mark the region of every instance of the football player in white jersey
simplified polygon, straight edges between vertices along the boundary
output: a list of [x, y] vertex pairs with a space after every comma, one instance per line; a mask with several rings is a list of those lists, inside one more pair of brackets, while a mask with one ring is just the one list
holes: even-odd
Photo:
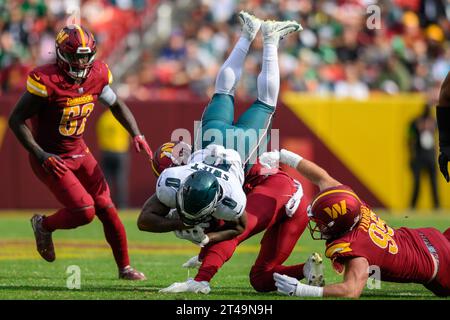
[[[245, 208], [246, 204], [246, 196], [242, 189], [244, 178], [244, 170], [248, 171], [252, 167], [251, 159], [256, 159], [256, 152], [261, 144], [267, 143], [268, 134], [261, 138], [259, 134], [249, 136], [248, 131], [258, 132], [263, 131], [268, 132], [277, 103], [280, 82], [278, 62], [278, 48], [279, 40], [291, 33], [301, 30], [301, 25], [294, 21], [263, 21], [245, 12], [239, 12], [239, 18], [242, 25], [242, 34], [230, 55], [221, 68], [216, 79], [215, 93], [202, 116], [201, 150], [194, 152], [186, 165], [165, 170], [158, 179], [156, 193], [146, 201], [138, 221], [139, 230], [154, 232], [164, 232], [178, 230], [178, 235], [197, 243], [201, 246], [234, 238], [245, 230], [246, 222]], [[245, 58], [252, 42], [261, 27], [263, 38], [263, 49], [262, 70], [258, 77], [258, 98], [234, 123], [234, 91], [241, 75]], [[213, 217], [227, 222], [220, 230], [205, 234], [200, 224], [210, 221]], [[222, 139], [207, 139], [209, 129], [221, 133]], [[175, 209], [180, 219], [166, 219], [171, 209]], [[244, 141], [244, 149], [236, 148], [240, 141]], [[230, 130], [237, 134], [229, 136]]]

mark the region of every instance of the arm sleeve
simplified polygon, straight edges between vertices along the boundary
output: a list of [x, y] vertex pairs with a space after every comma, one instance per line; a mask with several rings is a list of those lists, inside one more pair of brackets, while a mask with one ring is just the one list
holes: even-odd
[[103, 89], [99, 97], [99, 101], [105, 105], [110, 106], [114, 104], [117, 100], [117, 96], [110, 86], [108, 85], [106, 85]]

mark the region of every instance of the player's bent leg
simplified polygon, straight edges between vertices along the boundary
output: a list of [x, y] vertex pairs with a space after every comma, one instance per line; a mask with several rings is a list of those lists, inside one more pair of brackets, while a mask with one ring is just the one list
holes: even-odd
[[250, 272], [250, 281], [255, 290], [262, 292], [276, 291], [275, 283], [273, 279], [273, 273], [276, 272], [300, 279], [304, 278], [304, 263], [290, 266], [282, 265], [291, 254], [298, 240], [306, 228], [308, 220], [306, 213], [306, 203], [303, 199], [297, 211], [290, 219], [284, 212], [284, 207], [281, 211], [284, 215], [282, 219], [268, 229], [261, 240], [261, 248], [257, 259]]
[[450, 228], [449, 228], [443, 232], [444, 236], [446, 237], [449, 242], [450, 242]]
[[[265, 229], [270, 222], [272, 214], [270, 212], [265, 216], [271, 216], [263, 219], [262, 217], [266, 211], [270, 210], [270, 206], [264, 206], [264, 209], [254, 210], [246, 212], [247, 216], [247, 223], [244, 232], [234, 239], [220, 242], [202, 248], [198, 257], [201, 262], [198, 272], [195, 278], [196, 281], [205, 281], [209, 282], [223, 265], [231, 258], [234, 253], [237, 246], [242, 242]], [[260, 199], [250, 197], [247, 201], [247, 208], [256, 208]], [[256, 211], [259, 215], [255, 216]]]
[[[65, 208], [58, 210], [54, 215], [46, 216], [37, 214], [32, 217], [31, 222], [36, 241], [37, 250], [44, 259], [51, 262], [55, 260], [55, 253], [52, 238], [52, 232], [59, 229], [72, 229], [91, 222], [95, 215], [93, 200], [76, 176], [69, 170], [61, 178], [57, 178], [45, 171], [40, 165], [34, 157], [30, 156], [29, 159], [31, 167], [36, 176], [47, 186], [54, 195], [57, 200], [63, 204]], [[67, 159], [66, 164], [70, 167], [74, 165], [73, 161]]]
[[438, 230], [434, 228], [425, 228], [420, 230], [429, 240], [437, 253], [438, 259], [434, 258], [435, 262], [439, 262], [434, 265], [437, 265], [437, 272], [434, 277], [432, 281], [424, 285], [425, 287], [436, 295], [442, 297], [446, 297], [450, 296], [450, 243], [447, 237], [449, 229], [442, 233]]
[[129, 280], [145, 280], [146, 278], [144, 274], [134, 269], [130, 265], [126, 232], [118, 214], [117, 210], [112, 201], [110, 194], [110, 190], [102, 171], [94, 157], [90, 153], [85, 156], [82, 164], [76, 173], [83, 185], [92, 197], [95, 204], [95, 214], [99, 219], [103, 226], [105, 237], [113, 252], [114, 257], [119, 270], [119, 278]]
[[202, 263], [194, 280], [199, 282], [204, 281], [208, 282], [212, 279], [219, 269], [227, 261], [231, 258], [238, 244], [238, 240], [236, 238], [232, 239], [213, 244], [204, 248], [200, 255], [200, 259]]

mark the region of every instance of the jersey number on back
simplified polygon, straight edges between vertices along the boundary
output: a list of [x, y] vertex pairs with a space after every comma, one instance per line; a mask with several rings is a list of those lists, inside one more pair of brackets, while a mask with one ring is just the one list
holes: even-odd
[[[94, 103], [89, 103], [82, 105], [72, 106], [64, 108], [63, 114], [60, 122], [59, 129], [60, 134], [64, 136], [71, 136], [75, 134], [79, 135], [83, 133], [85, 129], [85, 125], [87, 118], [91, 113], [94, 107]], [[76, 117], [81, 117], [81, 124], [77, 123], [80, 120], [72, 119]]]
[[374, 214], [371, 214], [371, 223], [368, 232], [371, 239], [377, 246], [383, 249], [388, 248], [389, 253], [394, 254], [398, 254], [398, 246], [393, 238], [394, 234], [394, 230], [388, 226], [387, 226], [385, 222]]

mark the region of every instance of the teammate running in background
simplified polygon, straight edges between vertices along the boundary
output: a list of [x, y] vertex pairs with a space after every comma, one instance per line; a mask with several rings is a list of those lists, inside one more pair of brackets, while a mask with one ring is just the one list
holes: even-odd
[[[32, 217], [31, 221], [36, 240], [37, 250], [45, 260], [51, 262], [55, 260], [55, 255], [52, 234], [55, 230], [75, 228], [90, 223], [96, 215], [102, 222], [106, 239], [111, 247], [119, 272], [119, 278], [131, 280], [145, 280], [145, 275], [130, 266], [125, 229], [112, 202], [108, 185], [98, 164], [83, 140], [83, 134], [87, 120], [98, 100], [108, 106], [116, 118], [132, 136], [136, 151], [144, 151], [151, 159], [152, 153], [131, 112], [124, 102], [117, 98], [110, 86], [113, 78], [108, 66], [104, 63], [95, 59], [96, 51], [96, 44], [93, 34], [83, 27], [76, 25], [71, 25], [63, 28], [56, 37], [56, 62], [38, 67], [31, 71], [27, 80], [27, 90], [17, 103], [9, 119], [9, 125], [21, 143], [29, 153], [29, 160], [34, 173], [45, 184], [64, 207], [48, 217], [37, 214]], [[26, 119], [32, 119], [32, 131], [26, 123]]]
[[292, 166], [301, 174], [319, 187], [320, 192], [313, 200], [307, 212], [310, 219], [309, 228], [313, 239], [326, 239], [326, 256], [332, 260], [334, 268], [339, 272], [344, 272], [344, 279], [342, 283], [327, 285], [322, 288], [302, 284], [295, 278], [274, 272], [274, 279], [279, 292], [289, 295], [317, 297], [344, 297], [359, 298], [368, 279], [369, 266], [376, 265], [381, 269], [381, 280], [393, 282], [407, 282], [420, 283], [438, 296], [450, 296], [450, 228], [443, 233], [434, 228], [422, 228], [414, 229], [403, 227], [396, 229], [390, 227], [369, 208], [351, 189], [332, 178], [324, 169], [294, 153], [285, 150], [264, 153], [260, 158], [261, 163], [269, 168], [277, 167], [278, 161]]

